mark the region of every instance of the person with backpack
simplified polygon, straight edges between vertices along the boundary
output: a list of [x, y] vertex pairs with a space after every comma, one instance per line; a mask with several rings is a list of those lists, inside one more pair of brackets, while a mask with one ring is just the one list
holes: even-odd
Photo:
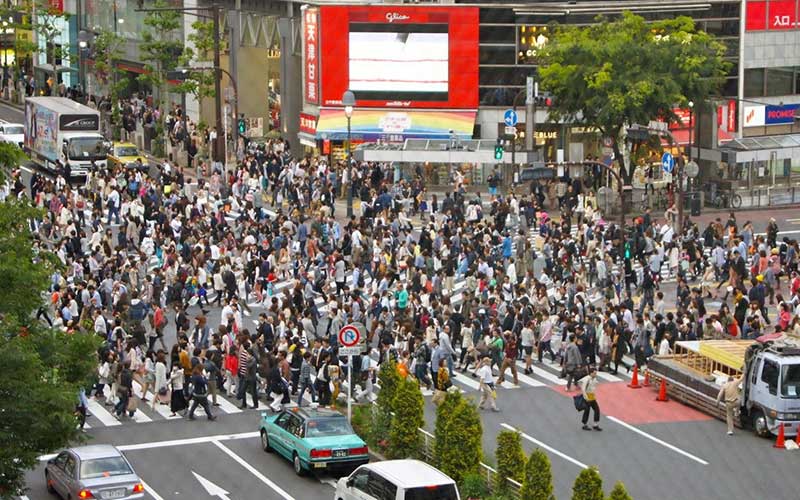
[[431, 360], [431, 349], [423, 340], [421, 336], [414, 337], [416, 347], [413, 354], [414, 360], [414, 374], [419, 383], [424, 384], [428, 390], [432, 389], [433, 385], [428, 375], [428, 367]]
[[149, 316], [151, 326], [148, 341], [148, 350], [153, 350], [156, 342], [159, 341], [163, 350], [168, 351], [164, 339], [164, 329], [167, 324], [167, 319], [164, 310], [159, 303], [155, 303], [154, 309]]

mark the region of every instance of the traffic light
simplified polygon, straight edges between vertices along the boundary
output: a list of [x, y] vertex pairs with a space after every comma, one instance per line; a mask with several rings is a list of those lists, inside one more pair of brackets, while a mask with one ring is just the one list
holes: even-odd
[[499, 138], [498, 141], [496, 145], [495, 144], [494, 155], [494, 159], [497, 160], [501, 160], [503, 159], [504, 149], [503, 145], [501, 144]]
[[553, 106], [554, 102], [553, 96], [548, 93], [543, 93], [536, 96], [534, 100], [537, 107], [549, 107]]
[[626, 240], [624, 247], [624, 259], [626, 260], [630, 260], [631, 258], [631, 242], [630, 240]]
[[243, 135], [245, 134], [247, 129], [246, 124], [246, 122], [244, 118], [239, 118], [238, 123], [238, 131], [239, 135]]

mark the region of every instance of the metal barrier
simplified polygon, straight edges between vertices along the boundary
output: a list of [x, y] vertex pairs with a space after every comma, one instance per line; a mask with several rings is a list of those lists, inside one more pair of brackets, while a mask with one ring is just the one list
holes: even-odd
[[[435, 439], [435, 435], [421, 428], [417, 428], [422, 438], [422, 456], [428, 464], [433, 462], [433, 452]], [[496, 492], [498, 476], [497, 471], [482, 461], [479, 465], [481, 470], [481, 475], [485, 478], [487, 486], [491, 492]], [[513, 500], [519, 500], [522, 484], [510, 478], [506, 478], [507, 486], [506, 494]]]

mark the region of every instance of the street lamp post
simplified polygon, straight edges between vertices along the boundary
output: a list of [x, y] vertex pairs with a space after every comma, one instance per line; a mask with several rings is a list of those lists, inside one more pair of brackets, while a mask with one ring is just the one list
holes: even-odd
[[[678, 227], [675, 233], [679, 235], [683, 235], [684, 203], [684, 196], [683, 183], [685, 168], [684, 160], [680, 157], [676, 168], [675, 177], [676, 187], [675, 191], [677, 200], [678, 218]], [[688, 103], [689, 111], [689, 127], [688, 150], [687, 155], [690, 162], [692, 161], [693, 133], [693, 114], [694, 102], [690, 100]]]
[[343, 93], [342, 102], [347, 120], [347, 162], [348, 176], [347, 197], [347, 217], [350, 218], [353, 216], [353, 179], [351, 170], [352, 166], [351, 126], [351, 119], [356, 102], [354, 94], [352, 91], [348, 90]]

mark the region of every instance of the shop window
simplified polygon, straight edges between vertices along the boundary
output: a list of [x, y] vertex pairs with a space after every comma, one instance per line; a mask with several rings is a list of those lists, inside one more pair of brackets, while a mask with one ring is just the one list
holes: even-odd
[[754, 69], [745, 69], [744, 74], [744, 97], [761, 97], [765, 95], [765, 87], [764, 83], [765, 71], [763, 68], [758, 68]]
[[513, 46], [505, 47], [493, 47], [481, 46], [479, 49], [479, 64], [515, 64], [515, 49]]
[[503, 67], [481, 66], [479, 72], [479, 85], [526, 85], [526, 78], [530, 73], [519, 67]]
[[520, 89], [518, 88], [509, 88], [505, 87], [501, 88], [493, 88], [481, 87], [479, 90], [479, 95], [480, 105], [485, 106], [511, 106], [514, 97]]
[[790, 67], [783, 67], [779, 68], [768, 68], [766, 72], [766, 96], [779, 96], [790, 95], [794, 93], [793, 87], [794, 81], [794, 68]]
[[479, 36], [480, 43], [515, 43], [513, 24], [509, 26], [481, 26], [479, 30], [480, 35]]

